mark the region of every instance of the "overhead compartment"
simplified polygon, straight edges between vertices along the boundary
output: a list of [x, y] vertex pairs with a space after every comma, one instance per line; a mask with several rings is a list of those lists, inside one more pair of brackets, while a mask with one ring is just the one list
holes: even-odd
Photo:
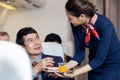
[[35, 9], [44, 7], [46, 4], [46, 0], [0, 0], [0, 2], [3, 2], [7, 4], [11, 5], [15, 7], [19, 10], [22, 9], [22, 10], [27, 9]]

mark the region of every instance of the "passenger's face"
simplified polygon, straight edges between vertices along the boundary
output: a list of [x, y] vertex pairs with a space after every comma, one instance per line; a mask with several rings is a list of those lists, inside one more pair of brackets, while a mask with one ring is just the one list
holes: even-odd
[[0, 36], [0, 40], [9, 41], [10, 40], [8, 35], [3, 35], [5, 36]]
[[39, 38], [39, 35], [35, 33], [30, 33], [32, 34], [29, 34], [23, 37], [24, 39], [24, 47], [29, 54], [32, 55], [37, 55], [41, 54], [42, 49], [41, 42]]
[[76, 17], [72, 15], [67, 11], [66, 12], [69, 22], [71, 22], [74, 26], [78, 26], [85, 23], [85, 17], [82, 15], [81, 15], [78, 17]]

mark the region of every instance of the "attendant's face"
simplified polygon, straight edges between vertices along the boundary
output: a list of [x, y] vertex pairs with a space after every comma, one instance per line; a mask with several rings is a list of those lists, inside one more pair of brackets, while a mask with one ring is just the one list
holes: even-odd
[[32, 34], [29, 34], [23, 37], [24, 39], [24, 47], [29, 54], [30, 55], [37, 55], [41, 54], [42, 49], [41, 42], [39, 38], [39, 35], [35, 33], [30, 33]]
[[8, 35], [3, 35], [5, 36], [0, 36], [0, 40], [9, 41], [10, 40]]
[[78, 26], [84, 24], [86, 21], [85, 15], [83, 14], [82, 14], [78, 17], [72, 15], [67, 11], [66, 10], [66, 14], [68, 18], [69, 22], [71, 22], [74, 26]]

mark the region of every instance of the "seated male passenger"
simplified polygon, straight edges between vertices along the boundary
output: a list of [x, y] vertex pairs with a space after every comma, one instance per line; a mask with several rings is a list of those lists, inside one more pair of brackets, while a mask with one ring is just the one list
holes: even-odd
[[21, 29], [20, 29], [17, 34], [16, 39], [16, 43], [24, 47], [28, 54], [31, 60], [31, 65], [33, 62], [37, 62], [33, 64], [33, 73], [32, 77], [33, 75], [33, 80], [68, 80], [68, 78], [61, 78], [54, 75], [51, 76], [47, 74], [51, 74], [50, 73], [46, 73], [45, 70], [46, 70], [48, 66], [58, 66], [57, 62], [58, 63], [59, 62], [63, 62], [62, 58], [60, 57], [46, 55], [42, 53], [42, 48], [41, 41], [37, 32], [31, 27], [26, 27]]

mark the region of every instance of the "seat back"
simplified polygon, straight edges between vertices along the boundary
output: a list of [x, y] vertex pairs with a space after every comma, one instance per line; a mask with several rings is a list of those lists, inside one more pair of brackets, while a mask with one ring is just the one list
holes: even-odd
[[56, 56], [61, 56], [64, 61], [64, 54], [62, 45], [54, 42], [43, 42], [42, 45], [42, 51], [44, 54]]
[[0, 41], [0, 80], [32, 80], [32, 69], [31, 67], [29, 58], [25, 50], [20, 46], [14, 43], [6, 41]]

